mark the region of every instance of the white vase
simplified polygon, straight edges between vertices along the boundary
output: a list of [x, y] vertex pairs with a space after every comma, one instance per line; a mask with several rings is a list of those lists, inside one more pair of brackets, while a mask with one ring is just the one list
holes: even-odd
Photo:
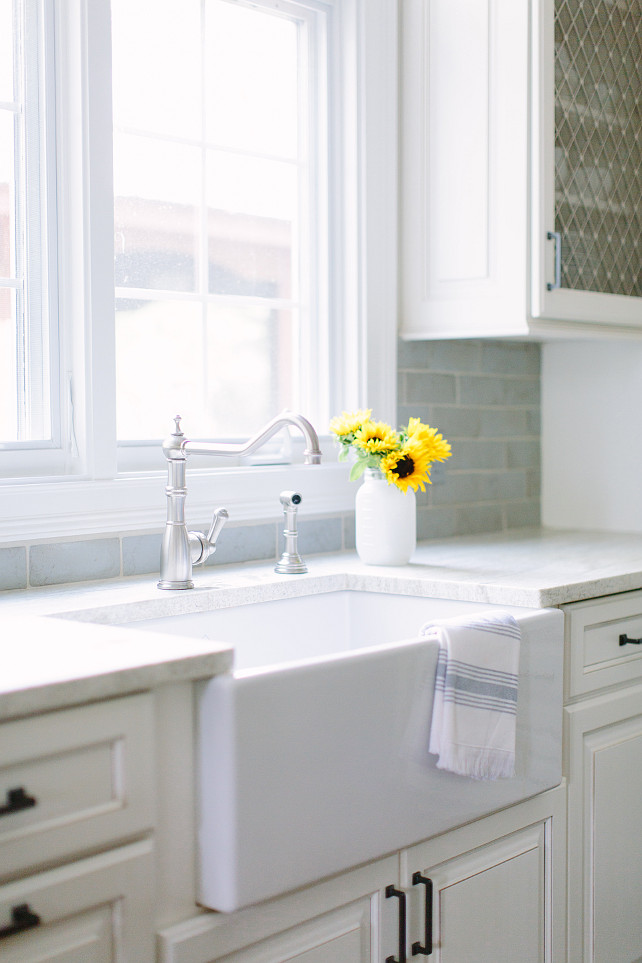
[[393, 484], [388, 484], [382, 472], [366, 469], [363, 476], [363, 482], [356, 494], [355, 505], [356, 548], [359, 558], [367, 565], [402, 565], [408, 562], [416, 547], [416, 500], [414, 491], [410, 489], [405, 493]]

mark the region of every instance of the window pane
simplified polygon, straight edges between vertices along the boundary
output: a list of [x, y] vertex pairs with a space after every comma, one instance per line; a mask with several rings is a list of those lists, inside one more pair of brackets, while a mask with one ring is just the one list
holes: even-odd
[[[6, 103], [0, 110], [0, 297], [2, 301], [0, 319], [4, 328], [3, 343], [7, 350], [1, 361], [4, 383], [1, 391], [7, 407], [2, 416], [2, 441], [10, 443], [49, 442], [52, 436], [48, 271], [51, 238], [47, 222], [48, 194], [53, 175], [46, 162], [47, 143], [44, 126], [43, 78], [52, 39], [44, 29], [44, 6], [41, 0], [17, 0], [13, 6], [16, 28], [12, 31], [16, 86], [13, 103]], [[0, 0], [0, 24], [8, 21], [7, 0]], [[14, 328], [11, 337], [6, 332], [9, 317]], [[9, 357], [14, 371], [8, 371]]]
[[200, 76], [200, 1], [194, 0], [112, 0], [113, 109], [115, 126], [186, 137], [200, 137], [201, 111], [199, 92]]
[[241, 294], [290, 299], [292, 295], [291, 272], [293, 236], [298, 191], [297, 170], [293, 165], [251, 157], [241, 157], [211, 150], [208, 154], [207, 175], [208, 228], [210, 291], [221, 294]]
[[210, 305], [207, 317], [207, 342], [204, 348], [206, 378], [204, 409], [208, 420], [202, 429], [204, 435], [222, 436], [229, 434], [245, 437], [249, 436], [290, 403], [293, 396], [293, 339], [295, 335], [292, 312], [266, 306], [261, 307]]
[[297, 26], [290, 20], [221, 0], [210, 0], [206, 5], [206, 26], [205, 41], [208, 52], [205, 81], [206, 135], [209, 142], [216, 145], [292, 158], [297, 155], [297, 113], [298, 71]]
[[17, 409], [16, 359], [16, 321], [14, 292], [7, 289], [0, 289], [0, 441], [9, 442], [17, 441], [18, 414]]
[[[299, 408], [299, 324], [300, 278], [314, 275], [310, 249], [300, 243], [314, 234], [311, 226], [301, 227], [301, 198], [308, 190], [311, 146], [309, 101], [312, 84], [301, 51], [308, 48], [307, 6], [288, 5], [298, 16], [285, 16], [284, 8], [215, 0], [188, 0], [187, 24], [174, 30], [176, 5], [168, 0], [112, 0], [114, 43], [114, 149], [118, 436], [122, 441], [164, 438], [169, 420], [180, 411], [191, 435], [247, 436], [283, 407]], [[149, 19], [159, 46], [146, 42], [133, 50], [128, 36]], [[182, 101], [190, 118], [172, 119]], [[134, 71], [129, 60], [135, 55], [138, 69]], [[201, 18], [196, 36], [196, 8]], [[164, 73], [158, 84], [149, 81]]]
[[205, 314], [197, 301], [138, 301], [132, 300], [117, 301], [117, 331], [119, 383], [118, 412], [121, 439], [160, 438], [167, 434], [167, 419], [180, 412], [185, 428], [191, 437], [248, 436], [285, 406], [292, 389], [292, 312], [263, 307], [210, 304]]
[[8, 278], [14, 276], [14, 207], [13, 202], [14, 186], [13, 160], [14, 154], [14, 114], [7, 111], [0, 110], [0, 278]]
[[14, 99], [13, 84], [13, 7], [12, 0], [0, 0], [0, 101], [10, 102]]
[[186, 291], [195, 291], [198, 246], [197, 239], [198, 228], [200, 152], [192, 147], [159, 141], [154, 138], [115, 134], [114, 153], [115, 232], [115, 283], [120, 286]]

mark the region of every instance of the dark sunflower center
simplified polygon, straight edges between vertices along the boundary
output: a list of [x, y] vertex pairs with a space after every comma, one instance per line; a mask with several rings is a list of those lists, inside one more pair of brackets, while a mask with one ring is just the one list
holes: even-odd
[[410, 456], [405, 456], [397, 462], [394, 470], [399, 478], [406, 478], [413, 474], [415, 467], [414, 462]]

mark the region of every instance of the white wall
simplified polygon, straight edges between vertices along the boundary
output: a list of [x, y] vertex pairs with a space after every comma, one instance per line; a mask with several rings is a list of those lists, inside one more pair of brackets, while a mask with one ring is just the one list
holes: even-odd
[[642, 344], [635, 341], [618, 343], [595, 341], [583, 343], [548, 343], [542, 348], [542, 525], [555, 528], [642, 532]]

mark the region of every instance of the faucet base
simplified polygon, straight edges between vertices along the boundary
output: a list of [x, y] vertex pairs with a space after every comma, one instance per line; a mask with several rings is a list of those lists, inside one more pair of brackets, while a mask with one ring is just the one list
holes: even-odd
[[190, 580], [173, 581], [162, 579], [157, 584], [157, 588], [164, 590], [185, 590], [194, 588], [194, 583]]
[[279, 574], [303, 574], [308, 572], [307, 565], [298, 554], [284, 553], [276, 565], [274, 571]]

